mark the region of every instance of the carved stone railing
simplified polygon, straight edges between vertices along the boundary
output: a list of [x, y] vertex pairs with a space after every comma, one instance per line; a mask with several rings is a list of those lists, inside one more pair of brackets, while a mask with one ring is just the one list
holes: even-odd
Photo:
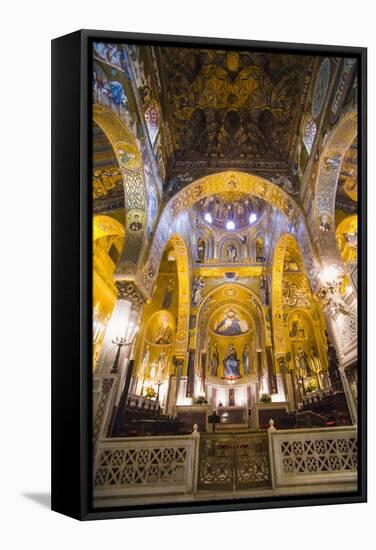
[[106, 498], [111, 506], [116, 505], [116, 501], [123, 498], [173, 494], [195, 494], [197, 485], [197, 473], [196, 469], [198, 448], [200, 436], [195, 430], [190, 436], [148, 437], [105, 439], [99, 441], [94, 463], [94, 505], [106, 505]]
[[303, 430], [276, 430], [273, 426], [268, 430], [270, 459], [273, 489], [285, 488], [295, 488], [296, 493], [308, 492], [312, 489], [325, 485], [326, 490], [332, 489], [337, 491], [340, 486], [344, 489], [355, 490], [357, 482], [357, 432], [355, 427], [324, 428]]
[[198, 490], [220, 491], [254, 489], [262, 487], [270, 487], [271, 483], [270, 478], [268, 448], [268, 440], [266, 432], [258, 432], [249, 433], [205, 434], [200, 437]]
[[196, 432], [187, 436], [123, 438], [103, 439], [98, 442], [94, 465], [94, 507], [125, 505], [131, 501], [140, 504], [153, 502], [181, 500], [190, 501], [212, 492], [225, 495], [227, 491], [253, 494], [257, 493], [283, 495], [355, 491], [357, 487], [357, 435], [355, 427], [326, 428], [302, 430], [276, 430], [273, 426], [267, 431], [220, 434], [200, 434]]

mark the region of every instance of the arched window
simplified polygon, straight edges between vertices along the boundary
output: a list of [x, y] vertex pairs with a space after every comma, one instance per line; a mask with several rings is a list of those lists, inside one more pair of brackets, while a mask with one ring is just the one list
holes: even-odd
[[265, 253], [264, 242], [263, 238], [259, 237], [255, 240], [255, 249], [256, 261], [259, 262], [264, 262], [265, 260]]
[[311, 114], [307, 114], [307, 115], [304, 121], [303, 132], [303, 142], [307, 151], [308, 155], [311, 153], [316, 134], [317, 129], [316, 124]]
[[231, 238], [224, 238], [219, 244], [220, 260], [226, 262], [234, 262], [238, 261], [242, 259], [242, 250], [241, 243], [239, 239], [235, 237]]
[[155, 101], [151, 101], [145, 112], [145, 118], [152, 147], [154, 144], [159, 131], [160, 125], [160, 111], [159, 107]]
[[206, 243], [204, 239], [200, 238], [197, 241], [197, 261], [201, 263], [202, 263], [205, 261], [206, 253]]

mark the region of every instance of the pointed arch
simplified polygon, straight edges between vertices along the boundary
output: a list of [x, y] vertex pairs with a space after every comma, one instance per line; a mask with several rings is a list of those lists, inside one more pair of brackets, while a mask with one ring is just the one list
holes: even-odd
[[[258, 313], [261, 323], [265, 329], [266, 323], [266, 318], [264, 309], [260, 299], [255, 292], [244, 284], [231, 282], [226, 282], [217, 286], [207, 293], [199, 307], [197, 327], [202, 321], [202, 315], [210, 311], [210, 305], [215, 295], [220, 294], [225, 290], [235, 291], [240, 291], [246, 293], [249, 297], [250, 302], [253, 304]], [[243, 306], [245, 305], [240, 300], [239, 304]], [[236, 301], [236, 296], [231, 298], [231, 299]], [[223, 303], [225, 303], [225, 298], [222, 299]], [[216, 306], [220, 304], [220, 301]]]
[[291, 234], [284, 234], [279, 239], [276, 245], [273, 258], [272, 271], [272, 320], [273, 334], [274, 350], [276, 357], [283, 357], [286, 353], [286, 347], [283, 314], [283, 306], [282, 285], [284, 270], [284, 265], [287, 249], [291, 247], [298, 251], [303, 260], [300, 248], [296, 239]]
[[122, 253], [117, 266], [115, 274], [118, 277], [135, 275], [137, 268], [137, 264], [141, 254], [145, 240], [147, 224], [147, 195], [141, 155], [136, 141], [131, 131], [121, 119], [110, 109], [98, 104], [93, 104], [93, 119], [105, 134], [112, 147], [120, 168], [124, 185], [125, 219], [125, 239]]
[[198, 260], [197, 245], [200, 238], [204, 242], [205, 246], [205, 250], [204, 259], [205, 261], [209, 261], [214, 258], [214, 236], [212, 231], [207, 227], [203, 225], [199, 225], [196, 229], [195, 234], [195, 239], [193, 243], [196, 249], [196, 255], [195, 259]]
[[231, 244], [235, 247], [237, 254], [238, 261], [244, 259], [245, 253], [245, 248], [241, 240], [237, 235], [233, 236], [227, 234], [222, 237], [218, 244], [218, 259], [223, 262], [229, 261], [225, 254], [227, 254], [226, 247]]
[[347, 152], [357, 135], [357, 111], [352, 111], [345, 114], [333, 129], [326, 140], [320, 159], [315, 189], [314, 202], [314, 212], [318, 237], [318, 244], [322, 265], [333, 265], [342, 270], [342, 260], [336, 243], [335, 228], [335, 203], [339, 176], [343, 160]]
[[[157, 318], [174, 318], [173, 322], [168, 323], [174, 334], [168, 347], [170, 373], [174, 370], [174, 357], [186, 363], [189, 333], [188, 327], [189, 323], [190, 301], [190, 261], [186, 244], [183, 238], [177, 234], [173, 234], [164, 247], [164, 257], [169, 262], [174, 262], [174, 267], [171, 273], [174, 280], [173, 287], [169, 291], [167, 282], [170, 277], [163, 272], [159, 273], [158, 286], [155, 286], [153, 294], [148, 301], [143, 312], [143, 318], [137, 340], [135, 359], [138, 376], [142, 370], [144, 357], [147, 345], [150, 345], [151, 351], [158, 347], [152, 341], [149, 329]], [[167, 306], [166, 292], [170, 292]]]
[[[199, 356], [198, 352], [204, 349], [205, 340], [210, 320], [216, 311], [224, 307], [228, 307], [232, 306], [244, 312], [251, 318], [255, 328], [255, 341], [260, 349], [265, 350], [265, 346], [270, 345], [270, 338], [268, 334], [265, 312], [259, 297], [248, 287], [240, 283], [226, 282], [217, 286], [207, 293], [199, 307], [197, 322], [197, 327], [195, 337], [196, 361], [196, 370], [198, 366]], [[266, 364], [266, 354], [264, 357], [264, 364]]]
[[190, 271], [188, 251], [186, 244], [180, 235], [174, 233], [170, 238], [167, 244], [172, 246], [176, 255], [176, 261], [178, 277], [178, 315], [176, 331], [175, 346], [175, 355], [184, 357], [188, 348], [188, 341], [189, 333], [188, 329], [190, 306]]
[[115, 219], [110, 216], [104, 215], [95, 215], [93, 219], [93, 242], [103, 237], [110, 236], [118, 236], [124, 238], [125, 232], [123, 225]]
[[150, 295], [153, 288], [165, 245], [172, 233], [176, 232], [180, 217], [192, 206], [198, 201], [214, 194], [236, 190], [245, 193], [261, 198], [281, 211], [289, 221], [293, 231], [295, 231], [306, 262], [309, 266], [309, 270], [314, 270], [315, 261], [307, 228], [305, 216], [300, 207], [283, 189], [262, 177], [239, 171], [226, 171], [204, 177], [183, 188], [167, 203], [159, 219], [145, 264], [140, 267], [138, 276], [146, 292]]

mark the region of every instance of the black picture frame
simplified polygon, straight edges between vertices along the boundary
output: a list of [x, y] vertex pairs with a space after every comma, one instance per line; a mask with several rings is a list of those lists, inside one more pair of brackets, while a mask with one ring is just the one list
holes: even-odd
[[[80, 520], [102, 519], [285, 507], [365, 502], [367, 498], [367, 273], [367, 190], [367, 48], [180, 36], [89, 30], [81, 30], [52, 40], [52, 509]], [[91, 189], [90, 180], [91, 158], [91, 102], [89, 96], [91, 88], [91, 44], [95, 40], [153, 45], [222, 47], [236, 49], [242, 48], [260, 51], [354, 57], [358, 60], [359, 79], [358, 84], [359, 102], [358, 132], [359, 140], [358, 171], [360, 183], [358, 211], [360, 221], [359, 274], [358, 282], [359, 308], [358, 322], [359, 390], [360, 397], [358, 407], [359, 455], [358, 492], [351, 493], [261, 498], [253, 500], [241, 500], [150, 505], [105, 509], [93, 509], [91, 501], [92, 472], [91, 457], [91, 400], [92, 386], [91, 337], [92, 285], [91, 262]]]

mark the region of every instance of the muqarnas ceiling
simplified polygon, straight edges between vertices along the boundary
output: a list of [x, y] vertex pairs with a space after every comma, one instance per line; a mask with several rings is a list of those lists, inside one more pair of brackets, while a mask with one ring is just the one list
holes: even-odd
[[197, 159], [230, 159], [234, 161], [243, 159], [257, 161], [272, 162], [276, 168], [289, 168], [292, 157], [295, 137], [313, 66], [311, 57], [229, 51], [177, 48], [159, 48], [165, 93], [165, 109], [168, 115], [174, 150], [174, 161]]

